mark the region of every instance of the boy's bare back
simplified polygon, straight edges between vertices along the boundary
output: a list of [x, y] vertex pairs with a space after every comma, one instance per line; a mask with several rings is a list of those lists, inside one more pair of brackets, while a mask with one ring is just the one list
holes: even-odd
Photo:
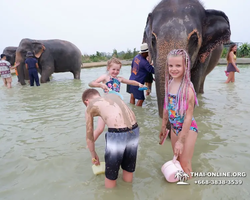
[[134, 114], [132, 110], [122, 101], [120, 97], [115, 94], [107, 94], [102, 97], [97, 98], [92, 101], [87, 107], [87, 115], [92, 117], [99, 116], [103, 119], [108, 128], [122, 128], [126, 127], [131, 128], [136, 123], [136, 119]]

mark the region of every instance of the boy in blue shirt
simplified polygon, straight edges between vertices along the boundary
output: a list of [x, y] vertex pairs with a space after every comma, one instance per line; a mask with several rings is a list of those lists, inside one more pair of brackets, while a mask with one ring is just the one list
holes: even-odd
[[26, 57], [25, 64], [26, 68], [29, 72], [30, 84], [30, 86], [34, 86], [34, 79], [36, 83], [36, 86], [40, 86], [38, 75], [37, 69], [39, 68], [37, 58], [36, 60], [33, 56], [33, 53], [29, 51], [28, 51], [26, 55], [27, 59]]

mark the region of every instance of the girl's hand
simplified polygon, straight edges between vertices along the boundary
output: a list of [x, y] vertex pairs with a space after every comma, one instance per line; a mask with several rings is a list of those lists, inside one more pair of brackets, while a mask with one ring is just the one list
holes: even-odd
[[109, 89], [106, 84], [101, 83], [101, 87], [105, 92], [109, 92]]
[[140, 82], [139, 85], [140, 88], [143, 87], [143, 86]]
[[174, 153], [177, 157], [182, 154], [183, 150], [183, 146], [184, 146], [183, 142], [182, 142], [179, 140], [177, 140], [176, 144], [175, 142]]
[[162, 128], [159, 135], [160, 143], [164, 137], [166, 133], [166, 126]]
[[240, 73], [238, 72], [240, 72], [239, 68], [236, 68], [236, 72]]

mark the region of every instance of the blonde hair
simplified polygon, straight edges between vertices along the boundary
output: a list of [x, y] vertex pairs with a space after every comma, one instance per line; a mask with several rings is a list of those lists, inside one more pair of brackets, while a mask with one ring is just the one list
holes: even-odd
[[[189, 88], [190, 86], [192, 90], [193, 90], [195, 98], [195, 105], [198, 105], [198, 102], [196, 94], [194, 88], [193, 84], [190, 79], [190, 59], [186, 51], [182, 49], [175, 49], [171, 51], [170, 51], [167, 57], [167, 67], [168, 65], [168, 61], [169, 57], [177, 56], [181, 56], [183, 60], [184, 68], [185, 69], [181, 84], [180, 85], [177, 95], [177, 105], [176, 110], [181, 116], [185, 115], [188, 108]], [[168, 93], [167, 93], [165, 95], [165, 100], [164, 105], [165, 109], [167, 109], [168, 103]], [[168, 73], [166, 73], [166, 80], [165, 89], [166, 93], [168, 90], [168, 76], [167, 78]], [[168, 72], [168, 70], [165, 71]]]
[[120, 60], [118, 58], [112, 57], [111, 59], [107, 61], [107, 70], [109, 70], [109, 69], [113, 63], [115, 64], [119, 64], [121, 69], [122, 64]]

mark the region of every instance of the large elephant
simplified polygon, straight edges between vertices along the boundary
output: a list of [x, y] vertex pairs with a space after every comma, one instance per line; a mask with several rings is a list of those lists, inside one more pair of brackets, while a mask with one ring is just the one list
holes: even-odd
[[24, 61], [25, 61], [27, 51], [31, 51], [38, 60], [39, 70], [38, 70], [41, 75], [41, 83], [44, 83], [48, 81], [51, 74], [61, 72], [72, 72], [75, 79], [80, 79], [80, 76], [82, 60], [81, 61], [82, 56], [80, 50], [73, 44], [67, 41], [55, 39], [56, 40], [42, 40], [22, 39], [16, 51], [16, 62], [20, 62], [18, 69], [19, 79], [21, 84], [25, 86], [25, 80], [29, 80], [28, 71], [26, 70]]
[[11, 65], [14, 65], [15, 61], [17, 47], [9, 46], [10, 47], [6, 47], [3, 51], [3, 54], [5, 54], [7, 58], [7, 61], [9, 61]]
[[[165, 71], [167, 54], [173, 49], [179, 48], [184, 49], [188, 52], [191, 62], [191, 81], [193, 82], [196, 93], [204, 93], [204, 82], [207, 74], [209, 74], [214, 68], [218, 62], [223, 48], [223, 43], [229, 40], [231, 34], [229, 20], [225, 13], [217, 10], [205, 10], [198, 0], [162, 0], [148, 15], [143, 37], [143, 42], [148, 43], [149, 51], [153, 60], [155, 68], [156, 89], [159, 113], [161, 118], [164, 100], [165, 88], [165, 81], [168, 80], [168, 69]], [[166, 80], [165, 77], [165, 73], [167, 74]]]

